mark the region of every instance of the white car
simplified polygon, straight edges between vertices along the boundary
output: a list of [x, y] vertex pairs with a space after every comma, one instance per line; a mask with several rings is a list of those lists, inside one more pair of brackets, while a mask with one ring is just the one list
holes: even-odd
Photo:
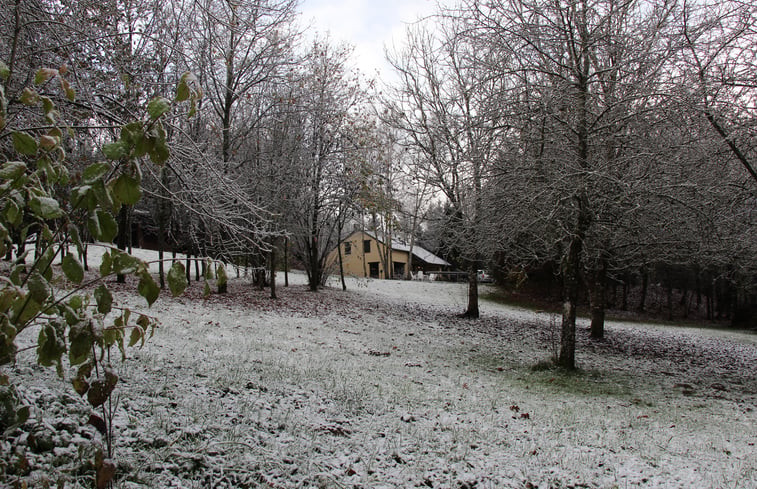
[[478, 282], [485, 283], [490, 283], [494, 281], [488, 271], [481, 269], [482, 270], [477, 270], [477, 278]]

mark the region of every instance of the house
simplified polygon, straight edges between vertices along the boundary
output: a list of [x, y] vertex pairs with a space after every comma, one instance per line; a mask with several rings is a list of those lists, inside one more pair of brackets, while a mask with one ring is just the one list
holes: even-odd
[[[405, 278], [410, 260], [410, 246], [397, 240], [392, 240], [391, 249], [386, 248], [385, 240], [371, 232], [358, 230], [346, 237], [340, 245], [345, 275], [361, 277], [386, 278]], [[451, 264], [427, 250], [417, 246], [412, 247], [412, 274], [422, 271], [424, 275], [449, 270]], [[328, 263], [338, 268], [338, 251], [335, 247], [328, 257]], [[386, 273], [387, 268], [391, 269], [390, 273]]]

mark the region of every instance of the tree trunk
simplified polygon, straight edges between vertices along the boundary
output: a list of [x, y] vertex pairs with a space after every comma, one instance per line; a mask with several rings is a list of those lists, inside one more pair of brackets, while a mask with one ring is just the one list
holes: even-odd
[[159, 239], [158, 259], [159, 277], [159, 285], [161, 290], [165, 289], [164, 268], [164, 262], [163, 264], [164, 253], [163, 244], [159, 242], [162, 241]]
[[[117, 237], [117, 247], [121, 250], [126, 250], [128, 242], [127, 238], [127, 234], [129, 234], [127, 227], [128, 225], [128, 211], [126, 205], [122, 205], [119, 214], [119, 231]], [[117, 274], [117, 283], [125, 283], [126, 279], [125, 275], [121, 274]]]
[[284, 257], [285, 287], [289, 287], [289, 277], [288, 279], [289, 271], [289, 237], [285, 238]]
[[571, 241], [568, 252], [563, 261], [562, 269], [563, 281], [563, 293], [564, 297], [562, 317], [560, 350], [558, 360], [558, 365], [569, 370], [575, 369], [576, 323], [577, 307], [579, 296], [580, 266], [580, 257], [582, 246], [582, 240], [576, 236]]
[[320, 281], [320, 276], [318, 263], [317, 250], [318, 243], [317, 242], [317, 238], [313, 236], [310, 243], [309, 258], [309, 289], [314, 292], [317, 291]]
[[648, 272], [646, 266], [642, 266], [640, 270], [641, 277], [642, 281], [641, 287], [640, 298], [639, 303], [637, 308], [638, 312], [644, 312], [646, 299], [648, 288]]
[[591, 316], [590, 337], [596, 339], [600, 339], [604, 337], [604, 327], [606, 308], [606, 287], [607, 261], [602, 259], [599, 270], [592, 273], [592, 279], [589, 289]]
[[673, 296], [672, 277], [669, 271], [667, 274], [667, 286], [666, 291], [667, 313], [668, 311], [667, 317], [668, 321], [673, 319]]
[[83, 252], [81, 258], [83, 262], [84, 269], [85, 271], [89, 271], [88, 258], [88, 243], [85, 242], [83, 245]]
[[706, 293], [706, 316], [708, 320], [714, 320], [714, 303], [713, 305], [714, 299], [714, 282], [711, 282], [708, 293]]
[[133, 209], [129, 206], [127, 213], [127, 230], [128, 228], [127, 239], [128, 253], [133, 255], [133, 238], [132, 234], [133, 222]]
[[478, 319], [480, 316], [478, 296], [478, 282], [475, 267], [472, 265], [468, 272], [468, 304], [466, 312], [461, 316], [471, 319]]
[[342, 286], [343, 291], [346, 291], [347, 289], [344, 275], [343, 258], [341, 246], [340, 242], [337, 247], [340, 278]]
[[277, 299], [276, 290], [276, 249], [275, 245], [271, 247], [270, 256], [270, 281], [271, 299]]
[[698, 267], [695, 276], [696, 298], [696, 302], [697, 312], [700, 309], [702, 300], [701, 276], [700, 269], [699, 271]]
[[[159, 284], [161, 289], [165, 289], [165, 283], [164, 262], [163, 262], [165, 247], [165, 222], [163, 218], [163, 212], [162, 208], [159, 210], [158, 229], [158, 257], [159, 261], [158, 265], [159, 271]], [[160, 205], [162, 207], [162, 202]]]

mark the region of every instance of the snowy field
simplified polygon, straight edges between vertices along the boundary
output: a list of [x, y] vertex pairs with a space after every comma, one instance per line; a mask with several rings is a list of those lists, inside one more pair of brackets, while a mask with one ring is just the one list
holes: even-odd
[[[180, 299], [162, 295], [149, 312], [162, 320], [154, 339], [117, 366], [120, 376], [115, 448], [118, 488], [388, 488], [405, 487], [466, 488], [757, 488], [757, 343], [753, 334], [715, 330], [609, 323], [606, 341], [590, 341], [582, 323], [577, 354], [580, 372], [567, 374], [543, 367], [557, 346], [559, 317], [483, 302], [478, 322], [455, 317], [465, 307], [466, 291], [463, 284], [350, 279], [346, 293], [334, 282], [318, 293], [308, 292], [303, 274], [293, 273], [286, 289], [279, 274], [278, 301], [241, 279], [231, 279], [228, 294], [202, 299], [202, 285], [195, 282]], [[33, 486], [43, 487], [43, 478], [67, 477], [67, 487], [90, 486], [86, 475], [73, 471], [98, 435], [86, 422], [89, 414], [70, 386], [57, 380], [53, 370], [33, 366], [33, 352], [23, 352], [11, 375], [24, 382], [24, 397], [37, 406], [31, 417], [41, 431], [54, 429], [55, 450], [36, 453], [27, 449]], [[114, 284], [121, 303], [144, 309], [143, 299]], [[6, 439], [0, 450], [25, 450], [26, 437]]]

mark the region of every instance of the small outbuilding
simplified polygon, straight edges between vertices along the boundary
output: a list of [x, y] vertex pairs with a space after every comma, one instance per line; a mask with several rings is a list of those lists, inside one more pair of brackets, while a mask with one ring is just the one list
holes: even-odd
[[391, 246], [387, 246], [385, 240], [370, 231], [355, 231], [340, 242], [339, 248], [335, 248], [328, 257], [328, 262], [338, 268], [338, 250], [341, 249], [344, 272], [348, 276], [397, 279], [408, 278], [409, 267], [412, 267], [411, 273], [412, 277], [424, 276], [450, 270], [451, 266], [446, 260], [421, 247], [413, 245], [411, 261], [411, 246], [398, 240], [391, 240]]

